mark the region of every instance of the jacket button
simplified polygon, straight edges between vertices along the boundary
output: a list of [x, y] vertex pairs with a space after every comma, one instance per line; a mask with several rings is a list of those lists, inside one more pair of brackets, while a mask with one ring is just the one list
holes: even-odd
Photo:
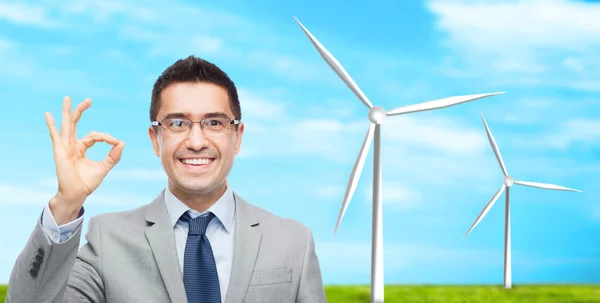
[[32, 264], [33, 267], [36, 271], [39, 270], [40, 266], [40, 263], [34, 262]]
[[43, 257], [39, 255], [37, 255], [36, 258], [35, 257], [37, 263], [42, 263], [43, 259]]
[[31, 277], [36, 278], [38, 273], [38, 271], [34, 269], [31, 269], [29, 272], [31, 276]]
[[38, 251], [38, 255], [42, 256], [43, 257], [45, 253], [44, 249], [43, 248], [39, 248]]

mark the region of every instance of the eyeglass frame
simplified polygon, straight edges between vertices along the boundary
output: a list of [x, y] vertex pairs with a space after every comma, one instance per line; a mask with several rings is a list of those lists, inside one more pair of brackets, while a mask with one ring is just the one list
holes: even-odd
[[[214, 117], [206, 118], [199, 120], [195, 120], [184, 118], [175, 117], [171, 118], [165, 118], [160, 121], [152, 121], [151, 125], [155, 127], [164, 127], [163, 125], [163, 121], [168, 120], [182, 120], [191, 122], [187, 130], [180, 133], [174, 132], [171, 133], [174, 134], [181, 134], [188, 133], [192, 128], [194, 123], [199, 123], [202, 130], [203, 132], [204, 130], [204, 121], [206, 120], [217, 119], [226, 119], [230, 121], [229, 125], [238, 125], [242, 122], [241, 121], [236, 119], [231, 119], [228, 117]], [[229, 131], [232, 128], [228, 128]]]

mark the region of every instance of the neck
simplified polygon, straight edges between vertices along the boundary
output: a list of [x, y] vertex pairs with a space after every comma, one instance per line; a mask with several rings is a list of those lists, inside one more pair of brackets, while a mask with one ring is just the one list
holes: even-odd
[[187, 191], [174, 185], [172, 182], [169, 182], [169, 189], [171, 193], [186, 205], [192, 209], [201, 213], [201, 212], [205, 211], [213, 205], [214, 205], [225, 192], [227, 188], [227, 181], [224, 181], [221, 185], [211, 191], [199, 193], [200, 192]]

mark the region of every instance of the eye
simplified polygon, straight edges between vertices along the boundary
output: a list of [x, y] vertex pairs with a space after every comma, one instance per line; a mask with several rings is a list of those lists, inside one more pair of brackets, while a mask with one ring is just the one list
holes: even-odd
[[175, 128], [179, 128], [184, 127], [186, 126], [184, 120], [179, 119], [175, 119], [170, 121], [169, 127]]
[[219, 126], [223, 125], [222, 121], [214, 119], [211, 119], [207, 121], [208, 126]]

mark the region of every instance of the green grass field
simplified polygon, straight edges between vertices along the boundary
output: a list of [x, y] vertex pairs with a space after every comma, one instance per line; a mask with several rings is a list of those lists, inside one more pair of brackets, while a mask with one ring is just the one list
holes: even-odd
[[[600, 285], [578, 286], [574, 285], [564, 286], [549, 286], [541, 285], [515, 286], [510, 290], [506, 290], [499, 286], [403, 286], [387, 285], [385, 303], [504, 303], [585, 303], [600, 302]], [[369, 286], [326, 286], [328, 303], [368, 303], [370, 297]], [[4, 302], [7, 286], [0, 286], [0, 302]]]

